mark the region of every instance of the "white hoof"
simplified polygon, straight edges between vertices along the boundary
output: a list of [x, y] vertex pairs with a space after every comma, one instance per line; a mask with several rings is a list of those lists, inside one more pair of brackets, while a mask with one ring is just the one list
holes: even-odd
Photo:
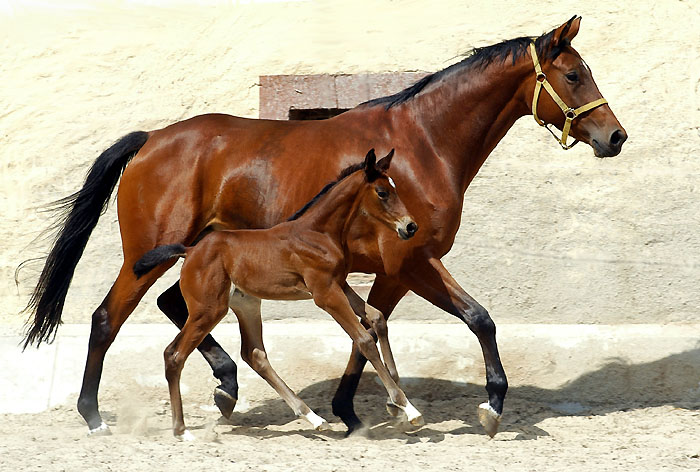
[[497, 434], [499, 425], [501, 421], [501, 415], [494, 410], [489, 403], [486, 402], [479, 405], [478, 410], [478, 417], [480, 422], [484, 428], [487, 434], [492, 438]]
[[190, 442], [195, 440], [195, 437], [189, 430], [185, 430], [183, 434], [181, 435], [175, 435], [176, 439], [177, 439], [184, 442]]
[[88, 435], [89, 436], [102, 436], [111, 435], [111, 431], [108, 425], [106, 425], [103, 421], [97, 428], [91, 429], [89, 430]]
[[425, 423], [421, 413], [409, 402], [407, 402], [407, 405], [404, 410], [406, 414], [408, 422], [412, 425], [418, 427], [423, 426]]
[[330, 426], [325, 419], [316, 414], [312, 411], [309, 413], [301, 416], [305, 418], [313, 426], [316, 431], [322, 431], [329, 430]]

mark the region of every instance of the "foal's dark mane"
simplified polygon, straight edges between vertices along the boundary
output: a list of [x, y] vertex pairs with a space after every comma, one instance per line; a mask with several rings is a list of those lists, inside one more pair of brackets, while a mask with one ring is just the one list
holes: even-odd
[[474, 48], [466, 54], [466, 58], [459, 62], [451, 65], [444, 69], [426, 76], [411, 86], [393, 95], [370, 100], [362, 104], [369, 106], [384, 105], [386, 110], [403, 103], [414, 97], [430, 84], [435, 83], [452, 72], [473, 69], [480, 72], [492, 63], [503, 62], [510, 56], [514, 65], [518, 59], [526, 54], [530, 43], [534, 40], [538, 56], [554, 60], [562, 50], [565, 45], [561, 45], [557, 47], [551, 47], [553, 30], [536, 38], [528, 37], [520, 37], [508, 40], [489, 46]]
[[298, 219], [301, 216], [324, 195], [329, 192], [332, 188], [346, 177], [357, 171], [365, 169], [365, 161], [351, 165], [341, 171], [335, 180], [327, 184], [308, 202], [299, 210], [286, 220], [291, 221]]

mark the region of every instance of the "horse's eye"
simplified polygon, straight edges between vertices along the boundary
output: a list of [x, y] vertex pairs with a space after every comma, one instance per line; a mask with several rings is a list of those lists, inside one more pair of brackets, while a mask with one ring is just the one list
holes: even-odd
[[388, 192], [383, 189], [377, 189], [377, 194], [380, 199], [383, 200], [387, 199], [389, 195]]
[[576, 71], [572, 71], [568, 73], [564, 76], [571, 82], [577, 82], [579, 78], [577, 73]]

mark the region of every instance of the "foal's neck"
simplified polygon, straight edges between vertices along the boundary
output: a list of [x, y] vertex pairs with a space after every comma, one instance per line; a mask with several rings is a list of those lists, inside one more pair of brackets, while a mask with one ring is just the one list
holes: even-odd
[[363, 171], [358, 171], [341, 180], [330, 189], [328, 193], [321, 198], [293, 223], [301, 228], [329, 235], [343, 247], [346, 242], [346, 234], [351, 222], [357, 214], [362, 186], [365, 185]]

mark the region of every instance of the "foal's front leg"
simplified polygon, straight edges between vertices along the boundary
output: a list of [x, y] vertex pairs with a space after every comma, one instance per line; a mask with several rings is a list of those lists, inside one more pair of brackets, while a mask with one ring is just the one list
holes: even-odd
[[[371, 325], [377, 336], [379, 343], [383, 360], [393, 380], [399, 385], [399, 376], [389, 341], [388, 334], [388, 328], [386, 319], [382, 313], [365, 301], [345, 282], [343, 289], [346, 296], [356, 314]], [[387, 403], [387, 410], [391, 415], [396, 417], [402, 409], [388, 398]], [[421, 416], [420, 418], [409, 419], [411, 423], [418, 426], [423, 424], [423, 420]]]
[[[352, 306], [342, 286], [336, 283], [329, 285], [326, 281], [323, 285], [324, 289], [315, 290], [310, 286], [316, 304], [330, 314], [348, 334], [360, 351], [372, 364], [385, 387], [393, 404], [404, 410], [410, 423], [416, 425], [423, 424], [422, 415], [408, 400], [404, 393], [397, 384], [387, 367], [382, 361], [373, 337], [361, 324], [356, 317]], [[389, 357], [393, 360], [388, 344], [383, 342], [382, 347], [386, 346]]]

